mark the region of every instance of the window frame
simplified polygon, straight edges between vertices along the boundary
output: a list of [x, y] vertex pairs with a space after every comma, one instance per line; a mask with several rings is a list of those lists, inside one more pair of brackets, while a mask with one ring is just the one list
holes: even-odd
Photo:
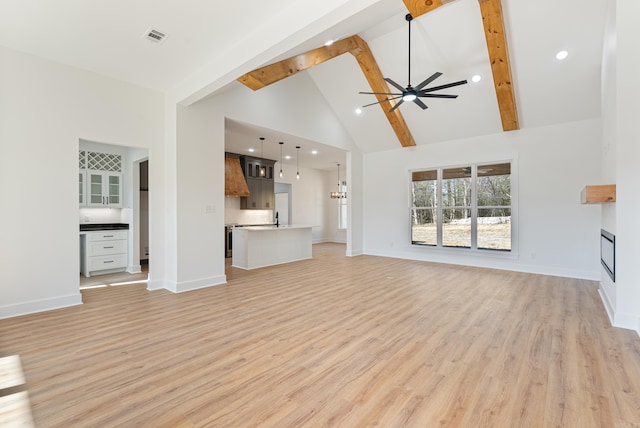
[[[347, 230], [348, 222], [348, 210], [347, 198], [338, 198], [338, 225], [337, 230]], [[346, 181], [341, 181], [340, 185], [338, 187], [338, 191], [347, 193], [347, 188]], [[344, 218], [343, 215], [343, 209], [344, 211]]]
[[[495, 160], [487, 160], [449, 165], [426, 166], [408, 171], [408, 240], [411, 248], [420, 248], [426, 251], [468, 254], [474, 254], [502, 258], [518, 258], [518, 190], [517, 157], [509, 159]], [[503, 250], [477, 247], [478, 220], [478, 209], [477, 192], [478, 168], [488, 165], [500, 164], [509, 162], [511, 170], [510, 174], [511, 220], [511, 250]], [[428, 207], [414, 207], [412, 189], [414, 172], [437, 171], [436, 185], [437, 205], [435, 208], [436, 216], [437, 245], [413, 243], [412, 224], [412, 210], [417, 209], [432, 209]], [[469, 207], [457, 206], [451, 206], [443, 207], [442, 190], [443, 171], [447, 169], [463, 168], [471, 166], [471, 203]], [[443, 246], [443, 240], [442, 217], [444, 209], [471, 209], [471, 247]], [[487, 205], [480, 208], [487, 208]]]

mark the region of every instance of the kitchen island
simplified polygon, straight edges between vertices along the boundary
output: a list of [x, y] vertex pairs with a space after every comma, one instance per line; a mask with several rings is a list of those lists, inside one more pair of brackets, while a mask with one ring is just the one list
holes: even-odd
[[239, 227], [233, 229], [232, 240], [233, 249], [232, 256], [232, 266], [247, 270], [312, 258], [312, 227], [304, 225], [292, 225], [276, 227], [275, 225]]

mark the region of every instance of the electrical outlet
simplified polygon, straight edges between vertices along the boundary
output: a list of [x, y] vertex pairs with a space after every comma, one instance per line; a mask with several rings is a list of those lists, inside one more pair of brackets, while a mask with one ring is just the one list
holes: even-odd
[[90, 220], [89, 216], [84, 216], [84, 222], [89, 222]]
[[215, 213], [215, 206], [212, 204], [206, 204], [204, 209], [205, 213]]

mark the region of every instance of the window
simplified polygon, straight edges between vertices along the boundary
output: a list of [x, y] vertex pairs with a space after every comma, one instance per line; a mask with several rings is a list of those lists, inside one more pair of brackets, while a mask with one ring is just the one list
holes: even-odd
[[[338, 218], [338, 229], [347, 229], [347, 201], [346, 197], [338, 199], [338, 211], [339, 209]], [[340, 192], [344, 192], [346, 196], [347, 189], [346, 182], [342, 181], [340, 184], [339, 189]]]
[[441, 168], [412, 172], [411, 189], [411, 244], [441, 247], [451, 247], [490, 250], [511, 251], [511, 163], [496, 163], [450, 168]]

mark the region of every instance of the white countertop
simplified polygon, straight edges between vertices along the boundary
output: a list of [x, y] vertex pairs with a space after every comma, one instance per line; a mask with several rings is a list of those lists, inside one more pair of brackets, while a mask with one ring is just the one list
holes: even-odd
[[264, 225], [262, 226], [249, 226], [234, 228], [234, 231], [246, 230], [253, 231], [282, 230], [280, 229], [298, 229], [313, 228], [309, 225], [280, 225], [278, 228], [274, 225]]

